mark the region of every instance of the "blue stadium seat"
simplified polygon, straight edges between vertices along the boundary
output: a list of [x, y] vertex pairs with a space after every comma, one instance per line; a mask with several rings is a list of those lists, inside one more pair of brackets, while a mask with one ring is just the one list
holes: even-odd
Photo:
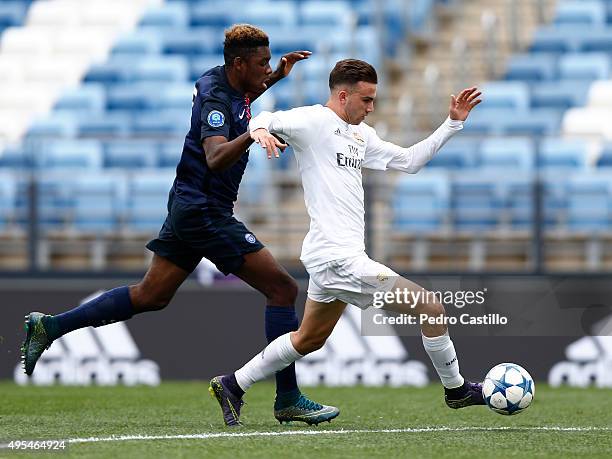
[[391, 203], [394, 214], [393, 221], [393, 228], [398, 231], [413, 233], [419, 233], [444, 230], [448, 225], [447, 216], [450, 205], [450, 188], [448, 175], [443, 172], [422, 171], [419, 175], [401, 175], [397, 182]]
[[342, 1], [331, 1], [309, 0], [301, 3], [299, 16], [301, 24], [309, 26], [323, 26], [333, 28], [350, 26], [351, 16], [350, 17], [351, 8], [349, 3]]
[[543, 208], [543, 222], [546, 229], [565, 229], [567, 220], [567, 201], [568, 197], [567, 190], [567, 177], [564, 175], [560, 175], [558, 171], [554, 170], [545, 170], [540, 172], [542, 178]]
[[557, 81], [553, 82], [543, 82], [531, 85], [531, 100], [532, 108], [537, 109], [543, 108], [548, 109], [565, 110], [573, 107], [585, 105], [587, 98], [590, 85], [590, 81]]
[[115, 57], [105, 62], [92, 64], [85, 76], [83, 81], [86, 83], [98, 83], [106, 85], [123, 82], [127, 82], [130, 80], [131, 68], [134, 63], [134, 59], [122, 58]]
[[191, 82], [175, 83], [167, 86], [163, 92], [159, 94], [159, 97], [155, 99], [155, 103], [154, 108], [157, 110], [180, 110], [184, 111], [185, 117], [188, 118], [191, 112], [194, 86]]
[[[596, 166], [599, 168], [608, 168], [612, 167], [612, 143], [604, 143], [601, 150], [599, 157], [597, 159]], [[0, 157], [0, 166], [1, 164], [1, 155]]]
[[185, 136], [190, 128], [190, 124], [189, 114], [182, 110], [178, 111], [174, 110], [169, 110], [162, 113], [147, 112], [134, 118], [131, 125], [131, 132], [135, 137], [164, 138], [175, 136]]
[[612, 52], [612, 30], [608, 27], [603, 29], [589, 29], [576, 34], [578, 38], [577, 50], [581, 52], [605, 52], [609, 53]]
[[555, 79], [557, 75], [557, 55], [545, 53], [531, 53], [529, 54], [515, 55], [511, 57], [505, 76], [505, 80], [517, 80], [530, 82], [535, 81], [543, 81]]
[[183, 56], [173, 56], [157, 57], [143, 59], [134, 64], [132, 76], [133, 80], [139, 82], [147, 82], [164, 83], [188, 81], [189, 73], [188, 61]]
[[297, 23], [298, 16], [297, 5], [294, 1], [275, 1], [274, 3], [266, 2], [248, 2], [244, 4], [238, 9], [233, 11], [232, 20], [235, 23], [248, 23], [255, 24], [265, 30], [271, 27], [294, 27]]
[[190, 68], [189, 80], [193, 82], [197, 81], [201, 76], [205, 72], [214, 67], [225, 64], [222, 56], [212, 55], [210, 56], [200, 56], [192, 58], [189, 62]]
[[554, 20], [554, 24], [558, 26], [563, 26], [567, 25], [576, 26], [578, 25], [590, 27], [597, 27], [604, 26], [606, 22], [606, 8], [604, 3], [598, 0], [584, 0], [580, 1], [574, 0], [564, 0], [558, 4]]
[[70, 138], [75, 137], [77, 130], [77, 123], [74, 116], [63, 114], [53, 113], [44, 118], [35, 119], [29, 126], [26, 135], [27, 138]]
[[42, 170], [59, 169], [88, 169], [94, 171], [100, 169], [102, 165], [102, 147], [99, 141], [92, 140], [57, 140], [44, 144], [40, 155], [37, 159], [39, 165]]
[[540, 110], [532, 110], [528, 112], [522, 113], [518, 116], [513, 116], [506, 120], [502, 130], [502, 134], [507, 135], [527, 135], [536, 136], [551, 135], [559, 131], [562, 114], [556, 110], [538, 109]]
[[130, 33], [122, 35], [115, 43], [111, 50], [111, 56], [119, 57], [154, 55], [160, 54], [162, 49], [160, 35], [149, 31], [136, 30]]
[[502, 221], [504, 202], [504, 197], [499, 192], [499, 185], [504, 176], [497, 176], [477, 172], [473, 173], [463, 173], [454, 177], [451, 186], [454, 226], [457, 230], [474, 232], [496, 230]]
[[12, 173], [2, 172], [0, 175], [0, 230], [2, 230], [14, 220], [16, 209], [17, 181], [15, 175]]
[[94, 114], [85, 118], [78, 120], [77, 132], [79, 137], [86, 138], [121, 138], [127, 136], [130, 132], [130, 117], [124, 113], [111, 113], [107, 112], [99, 115]]
[[585, 169], [587, 162], [587, 156], [588, 142], [578, 139], [546, 138], [540, 143], [539, 154], [539, 166], [546, 169], [565, 170], [574, 170]]
[[144, 29], [175, 28], [186, 28], [190, 22], [190, 17], [188, 5], [184, 3], [173, 2], [149, 7], [140, 19], [139, 26]]
[[98, 113], [104, 111], [106, 104], [106, 93], [103, 85], [91, 83], [92, 84], [83, 84], [77, 87], [65, 89], [53, 108], [55, 112], [65, 112], [77, 115], [83, 115], [91, 113]]
[[37, 176], [37, 186], [38, 222], [42, 231], [59, 229], [68, 227], [72, 216], [73, 191], [72, 189], [75, 178], [75, 174], [61, 173], [45, 171]]
[[580, 231], [609, 231], [611, 221], [610, 218], [611, 198], [612, 196], [610, 190], [612, 182], [612, 175], [607, 173], [603, 174], [589, 173], [572, 175], [569, 179], [568, 184], [568, 227], [573, 230]]
[[181, 158], [183, 147], [184, 140], [168, 142], [161, 143], [158, 153], [156, 165], [160, 168], [166, 168], [175, 170]]
[[516, 230], [528, 230], [532, 228], [534, 221], [534, 176], [530, 173], [514, 173], [510, 176], [504, 175], [503, 181], [504, 207], [504, 214], [502, 218], [502, 224]]
[[147, 140], [138, 141], [132, 140], [130, 141], [114, 141], [106, 143], [104, 150], [104, 168], [131, 169], [142, 169], [156, 166], [157, 158], [157, 147], [155, 142]]
[[573, 33], [563, 29], [554, 27], [541, 27], [536, 30], [534, 38], [530, 47], [530, 52], [553, 53], [565, 53], [577, 50], [579, 33]]
[[559, 74], [561, 79], [584, 79], [588, 80], [603, 79], [608, 79], [610, 75], [610, 69], [611, 65], [609, 56], [604, 53], [573, 53], [561, 56], [559, 62]]
[[529, 87], [526, 83], [515, 81], [510, 82], [506, 81], [499, 81], [495, 82], [488, 82], [483, 85], [482, 92], [487, 96], [483, 99], [483, 103], [479, 107], [479, 111], [487, 110], [510, 109], [518, 111], [524, 111], [528, 109], [530, 105]]
[[475, 140], [456, 137], [450, 140], [434, 157], [427, 165], [427, 167], [444, 168], [449, 170], [470, 168], [476, 166], [476, 154], [479, 143]]
[[486, 138], [481, 144], [479, 154], [479, 164], [481, 168], [496, 169], [507, 171], [516, 171], [520, 170], [527, 171], [532, 170], [534, 163], [535, 149], [532, 140], [528, 138]]
[[139, 232], [157, 232], [161, 228], [168, 210], [166, 208], [169, 191], [172, 185], [174, 177], [174, 171], [150, 173], [134, 175], [129, 182], [128, 187], [128, 197], [126, 215], [126, 222], [128, 229]]
[[0, 168], [8, 170], [17, 170], [30, 168], [32, 164], [33, 153], [24, 150], [23, 146], [13, 145], [0, 150]]
[[192, 27], [207, 27], [219, 29], [225, 28], [232, 24], [232, 5], [224, 4], [224, 8], [220, 9], [218, 8], [218, 4], [212, 7], [204, 2], [191, 4], [191, 14], [190, 23]]
[[25, 2], [21, 1], [5, 1], [0, 2], [0, 28], [5, 29], [3, 28], [19, 26], [23, 24], [26, 14], [26, 10], [27, 6]]
[[124, 206], [126, 187], [125, 178], [123, 174], [114, 173], [105, 175], [95, 174], [78, 175], [71, 184], [73, 198], [71, 204], [72, 218], [71, 222], [73, 227], [79, 231], [96, 232], [109, 232], [117, 229], [121, 210]]
[[220, 61], [219, 57], [222, 53], [222, 48], [223, 36], [215, 30], [203, 27], [193, 28], [170, 30], [163, 33], [162, 44], [162, 53], [170, 55], [183, 55], [188, 57], [209, 56], [214, 55]]
[[154, 105], [154, 100], [159, 97], [158, 85], [151, 83], [127, 83], [123, 84], [116, 84], [109, 86], [107, 97], [107, 110], [112, 111], [117, 110], [137, 112], [152, 109]]

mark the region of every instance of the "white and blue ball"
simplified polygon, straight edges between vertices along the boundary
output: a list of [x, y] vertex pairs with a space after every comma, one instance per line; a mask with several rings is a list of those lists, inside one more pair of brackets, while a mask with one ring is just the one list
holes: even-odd
[[518, 365], [513, 363], [501, 363], [492, 368], [487, 374], [483, 386], [483, 394], [486, 404], [495, 412], [505, 415], [512, 415], [517, 414], [529, 407], [533, 400], [535, 392], [535, 387], [533, 379], [525, 369]]

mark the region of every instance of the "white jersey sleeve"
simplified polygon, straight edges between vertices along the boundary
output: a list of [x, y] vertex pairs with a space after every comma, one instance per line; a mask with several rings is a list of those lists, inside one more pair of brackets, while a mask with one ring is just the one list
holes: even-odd
[[463, 129], [463, 122], [458, 120], [451, 120], [449, 116], [445, 121], [436, 131], [427, 138], [416, 144], [407, 148], [401, 147], [390, 142], [384, 141], [378, 137], [375, 130], [371, 127], [366, 125], [364, 130], [367, 135], [367, 146], [363, 163], [363, 167], [371, 169], [381, 170], [394, 169], [409, 173], [416, 173], [426, 164], [427, 164], [446, 142], [456, 133]]
[[318, 117], [314, 115], [313, 111], [311, 106], [304, 106], [285, 111], [270, 112], [264, 111], [259, 114], [250, 120], [249, 127], [250, 132], [260, 128], [265, 128], [271, 133], [276, 134], [294, 147], [298, 146], [305, 147], [303, 143], [307, 141], [309, 132], [318, 129], [317, 122]]

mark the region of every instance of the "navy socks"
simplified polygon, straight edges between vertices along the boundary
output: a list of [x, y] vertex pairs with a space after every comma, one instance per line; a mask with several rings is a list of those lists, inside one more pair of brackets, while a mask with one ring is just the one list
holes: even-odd
[[[298, 330], [299, 322], [294, 307], [274, 306], [267, 305], [265, 313], [265, 330], [268, 343], [272, 342], [276, 338], [290, 332]], [[299, 398], [299, 391], [296, 378], [295, 369], [295, 365], [293, 362], [290, 366], [276, 373], [276, 385], [277, 395], [291, 393], [293, 399], [296, 392]]]
[[49, 338], [54, 340], [63, 335], [77, 329], [89, 326], [97, 327], [115, 322], [127, 320], [134, 315], [134, 310], [129, 295], [129, 287], [125, 286], [108, 291], [93, 299], [69, 311], [50, 317], [44, 317], [43, 322]]

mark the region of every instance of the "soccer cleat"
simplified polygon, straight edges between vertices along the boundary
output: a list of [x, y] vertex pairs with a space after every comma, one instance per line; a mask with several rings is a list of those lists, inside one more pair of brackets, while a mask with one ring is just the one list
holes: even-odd
[[331, 406], [322, 405], [309, 399], [304, 394], [300, 394], [299, 398], [294, 404], [280, 408], [275, 407], [274, 414], [275, 418], [282, 424], [284, 422], [299, 421], [304, 422], [310, 425], [317, 425], [322, 422], [330, 421], [338, 416], [340, 412], [338, 408]]
[[209, 392], [211, 396], [217, 400], [221, 408], [225, 424], [230, 427], [242, 425], [239, 419], [241, 407], [244, 403], [241, 397], [236, 396], [222, 383], [222, 376], [216, 376], [210, 381]]
[[[449, 408], [456, 409], [474, 405], [485, 405], [484, 398], [482, 392], [482, 383], [473, 383], [465, 381], [463, 386], [461, 388], [450, 390], [445, 388], [445, 402]], [[452, 392], [459, 392], [460, 396], [456, 397]]]
[[24, 317], [26, 318], [24, 327], [26, 332], [26, 337], [21, 348], [21, 358], [23, 367], [27, 376], [32, 375], [36, 364], [38, 360], [44, 351], [49, 348], [53, 340], [49, 339], [42, 320], [45, 315], [38, 312], [33, 312]]

